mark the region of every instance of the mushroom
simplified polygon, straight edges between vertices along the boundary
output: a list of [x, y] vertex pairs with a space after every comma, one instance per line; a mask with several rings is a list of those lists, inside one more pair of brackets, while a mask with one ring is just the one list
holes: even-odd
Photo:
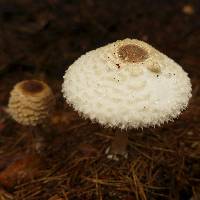
[[[126, 156], [127, 137], [126, 130], [134, 128], [154, 127], [177, 118], [186, 107], [191, 96], [191, 83], [187, 74], [180, 65], [145, 42], [134, 39], [127, 39], [123, 40], [119, 40], [115, 42], [91, 51], [80, 57], [69, 67], [64, 76], [64, 81], [62, 89], [63, 94], [67, 102], [80, 114], [86, 118], [90, 118], [93, 121], [98, 122], [106, 127], [117, 128], [116, 138], [111, 146], [107, 151], [109, 158], [118, 159], [116, 155], [122, 155]], [[123, 143], [122, 140], [122, 135], [124, 138]]]
[[41, 81], [37, 80], [26, 80], [20, 82], [16, 84], [10, 94], [10, 96], [8, 106], [8, 112], [13, 119], [20, 124], [25, 126], [29, 128], [31, 127], [30, 131], [31, 130], [36, 131], [38, 126], [40, 125], [44, 125], [53, 109], [55, 102], [55, 98], [51, 89], [47, 84]]

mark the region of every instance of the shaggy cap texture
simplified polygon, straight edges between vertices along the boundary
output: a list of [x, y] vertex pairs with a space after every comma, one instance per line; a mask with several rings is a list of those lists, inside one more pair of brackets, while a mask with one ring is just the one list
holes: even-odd
[[8, 106], [8, 110], [13, 119], [19, 123], [23, 125], [26, 125], [35, 126], [44, 122], [48, 117], [53, 108], [55, 103], [55, 99], [51, 89], [50, 88], [47, 84], [41, 81], [35, 80], [26, 80], [16, 84], [10, 94], [9, 102]]
[[148, 44], [139, 40], [131, 39], [120, 40], [89, 52], [79, 58], [69, 67], [64, 76], [64, 81], [62, 90], [67, 102], [71, 105], [83, 116], [108, 127], [118, 127], [122, 129], [145, 127], [159, 125], [163, 123], [174, 119], [187, 107], [191, 94], [191, 84], [187, 74], [177, 63]]

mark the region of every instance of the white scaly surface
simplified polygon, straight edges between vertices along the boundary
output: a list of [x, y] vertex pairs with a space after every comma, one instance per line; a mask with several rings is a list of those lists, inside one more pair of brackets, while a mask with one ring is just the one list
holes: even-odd
[[[79, 58], [69, 67], [64, 76], [64, 81], [62, 91], [65, 98], [68, 103], [85, 118], [89, 118], [93, 121], [96, 121], [103, 125], [110, 127], [118, 127], [122, 129], [145, 127], [159, 125], [178, 117], [183, 110], [187, 107], [191, 94], [191, 83], [187, 73], [183, 70], [181, 66], [176, 63], [171, 59], [146, 43], [135, 39], [120, 40], [89, 52]], [[142, 48], [148, 53], [148, 58], [141, 62], [127, 62], [120, 58], [119, 53], [119, 47], [132, 44]]]

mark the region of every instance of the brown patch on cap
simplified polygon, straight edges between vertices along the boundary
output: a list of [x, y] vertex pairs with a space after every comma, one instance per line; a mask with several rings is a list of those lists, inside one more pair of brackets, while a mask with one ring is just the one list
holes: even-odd
[[44, 89], [44, 84], [43, 86], [42, 82], [34, 80], [28, 80], [22, 83], [24, 84], [21, 85], [21, 89], [22, 88], [24, 92], [26, 92], [34, 94], [39, 93]]
[[141, 62], [148, 58], [148, 52], [144, 49], [136, 45], [132, 44], [129, 44], [121, 46], [118, 50], [118, 55], [123, 61], [135, 63], [137, 62]]

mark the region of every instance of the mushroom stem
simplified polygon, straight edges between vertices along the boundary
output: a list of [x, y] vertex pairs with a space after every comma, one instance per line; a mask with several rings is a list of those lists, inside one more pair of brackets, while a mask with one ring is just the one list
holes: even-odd
[[43, 150], [45, 144], [44, 143], [44, 139], [41, 135], [41, 127], [35, 126], [36, 127], [29, 126], [27, 127], [26, 128], [26, 132], [30, 132], [28, 134], [28, 142], [31, 147], [30, 149], [29, 147], [29, 151], [37, 152], [37, 153], [41, 154]]
[[119, 130], [115, 131], [115, 135], [114, 139], [111, 144], [110, 148], [108, 148], [106, 152], [109, 155], [107, 156], [110, 160], [111, 159], [118, 161], [119, 159], [118, 157], [119, 155], [125, 157], [126, 159], [128, 155], [127, 151], [128, 141], [128, 134], [126, 132], [118, 131]]

